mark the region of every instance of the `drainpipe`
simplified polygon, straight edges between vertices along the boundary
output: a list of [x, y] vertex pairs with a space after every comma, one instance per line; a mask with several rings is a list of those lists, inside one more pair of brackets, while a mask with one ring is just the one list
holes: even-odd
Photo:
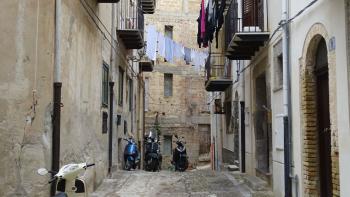
[[113, 130], [113, 105], [114, 91], [113, 93], [114, 82], [109, 82], [110, 90], [110, 99], [109, 118], [110, 116], [109, 123], [109, 131], [108, 148], [108, 156], [109, 160], [108, 167], [108, 173], [111, 173], [112, 165], [112, 148]]
[[242, 173], [245, 173], [246, 169], [245, 168], [245, 74], [244, 70], [245, 66], [244, 61], [239, 60], [240, 70], [242, 69], [242, 75], [241, 79], [242, 83], [241, 89], [242, 88], [241, 102], [240, 103], [241, 107], [240, 114], [241, 112], [240, 119], [241, 128], [240, 139], [241, 157], [241, 168], [240, 168]]
[[[54, 58], [55, 56], [54, 63], [54, 72], [53, 95], [53, 104], [52, 127], [52, 158], [51, 167], [52, 171], [58, 172], [59, 168], [60, 156], [60, 127], [61, 105], [61, 89], [62, 85], [61, 78], [61, 49], [60, 45], [61, 35], [60, 33], [61, 29], [61, 0], [56, 0], [55, 3], [55, 41]], [[55, 185], [56, 187], [56, 181], [51, 184], [51, 196], [55, 195], [56, 190]]]
[[292, 187], [290, 175], [291, 173], [291, 121], [290, 117], [291, 113], [290, 101], [291, 100], [290, 95], [290, 75], [289, 68], [290, 70], [289, 61], [289, 26], [287, 22], [289, 18], [289, 12], [288, 14], [289, 4], [289, 0], [283, 0], [282, 5], [282, 15], [283, 43], [283, 101], [284, 123], [284, 172], [285, 180], [284, 178], [285, 186], [285, 197], [292, 197]]
[[[145, 98], [146, 92], [145, 88], [145, 84], [143, 80], [143, 76], [142, 75], [141, 81], [143, 81], [142, 85], [143, 87], [142, 93], [143, 97], [142, 96], [143, 100], [142, 98], [143, 106], [143, 113], [142, 117], [143, 121], [142, 121], [143, 123], [142, 128], [143, 126], [142, 130], [141, 143], [141, 169], [144, 169], [144, 143], [145, 127]], [[158, 137], [159, 139], [159, 136]]]
[[114, 2], [112, 5], [112, 11], [111, 30], [112, 34], [111, 37], [112, 42], [110, 58], [111, 76], [110, 83], [109, 81], [110, 91], [110, 96], [109, 121], [109, 125], [108, 152], [109, 163], [108, 164], [108, 173], [111, 174], [112, 168], [112, 164], [113, 156], [112, 158], [113, 148], [113, 130], [114, 104], [114, 94], [113, 90], [114, 84], [114, 72], [115, 52], [114, 50], [115, 46], [115, 41], [114, 43], [115, 37], [115, 13], [116, 5]]

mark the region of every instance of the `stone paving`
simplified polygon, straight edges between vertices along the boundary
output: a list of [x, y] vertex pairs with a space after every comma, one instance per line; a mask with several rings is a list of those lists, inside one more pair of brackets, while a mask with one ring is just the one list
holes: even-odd
[[179, 172], [166, 171], [156, 172], [134, 171], [119, 171], [113, 174], [112, 178], [103, 180], [104, 181], [96, 191], [89, 196], [93, 197], [246, 197], [269, 196], [266, 192], [263, 192], [264, 195], [260, 195], [251, 191], [251, 190], [240, 175], [236, 175], [231, 172], [217, 172], [209, 170], [193, 170], [195, 171]]

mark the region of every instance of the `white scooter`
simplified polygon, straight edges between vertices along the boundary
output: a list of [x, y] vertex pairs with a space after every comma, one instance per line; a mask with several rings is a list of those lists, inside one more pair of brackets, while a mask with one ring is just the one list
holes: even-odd
[[78, 175], [89, 167], [93, 166], [96, 164], [91, 164], [81, 163], [79, 164], [68, 164], [63, 166], [59, 171], [59, 172], [48, 171], [47, 169], [43, 168], [38, 169], [38, 174], [43, 175], [41, 176], [46, 175], [50, 172], [53, 176], [52, 179], [48, 181], [49, 184], [53, 183], [56, 179], [57, 180], [56, 189], [56, 195], [53, 197], [87, 197], [87, 193], [84, 180], [78, 178]]

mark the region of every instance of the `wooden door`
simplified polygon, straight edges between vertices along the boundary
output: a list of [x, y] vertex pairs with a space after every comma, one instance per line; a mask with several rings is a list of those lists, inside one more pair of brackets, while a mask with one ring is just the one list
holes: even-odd
[[321, 197], [327, 197], [332, 196], [332, 187], [331, 156], [331, 142], [330, 127], [329, 96], [328, 75], [328, 71], [322, 74], [317, 76], [317, 115], [318, 119], [319, 147], [319, 161], [320, 183], [320, 189]]

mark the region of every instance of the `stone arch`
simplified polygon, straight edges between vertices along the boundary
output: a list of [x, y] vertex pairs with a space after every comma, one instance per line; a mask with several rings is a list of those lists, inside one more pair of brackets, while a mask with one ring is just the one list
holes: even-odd
[[326, 29], [322, 23], [315, 23], [310, 29], [305, 39], [303, 49], [303, 54], [300, 60], [300, 86], [301, 116], [302, 142], [303, 146], [302, 151], [303, 188], [305, 196], [319, 196], [320, 194], [319, 187], [320, 189], [319, 161], [317, 119], [316, 86], [316, 77], [315, 70], [316, 58], [315, 58], [319, 43], [323, 39], [325, 40], [327, 47], [329, 90], [329, 103], [331, 131], [331, 152], [332, 174], [332, 190], [333, 196], [339, 195], [339, 169], [338, 142], [336, 108], [336, 92], [335, 71], [336, 67], [335, 62], [335, 51], [329, 51], [329, 37]]

